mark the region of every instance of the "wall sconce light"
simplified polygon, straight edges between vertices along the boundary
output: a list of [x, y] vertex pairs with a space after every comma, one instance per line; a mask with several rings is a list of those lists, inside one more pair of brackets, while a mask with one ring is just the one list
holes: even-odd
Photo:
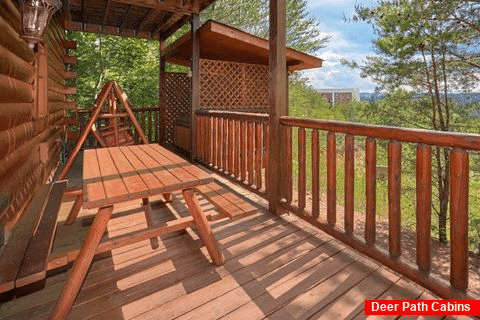
[[51, 17], [61, 6], [61, 0], [21, 0], [22, 14], [22, 29], [23, 33], [22, 38], [29, 43], [29, 47], [33, 49], [36, 43], [41, 42]]

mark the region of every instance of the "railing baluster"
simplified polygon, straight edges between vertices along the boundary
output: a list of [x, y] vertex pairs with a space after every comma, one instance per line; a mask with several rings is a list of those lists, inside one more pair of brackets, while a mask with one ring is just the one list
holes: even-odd
[[257, 122], [256, 124], [255, 122], [255, 135], [256, 139], [255, 144], [255, 154], [256, 152], [255, 161], [255, 184], [257, 189], [261, 189], [262, 185], [262, 128], [261, 124]]
[[212, 162], [212, 154], [213, 150], [212, 143], [212, 135], [213, 137], [212, 128], [212, 120], [214, 120], [210, 117], [207, 117], [206, 128], [206, 162], [207, 166], [211, 164]]
[[416, 224], [417, 242], [416, 246], [417, 258], [417, 264], [420, 270], [425, 272], [429, 272], [431, 267], [431, 252], [430, 241], [431, 219], [432, 192], [431, 175], [431, 146], [423, 144], [417, 145], [416, 167]]
[[254, 124], [250, 121], [247, 125], [247, 152], [248, 150], [247, 157], [247, 162], [248, 180], [248, 184], [251, 185], [254, 183], [254, 170], [253, 172], [254, 161], [253, 156], [254, 158]]
[[236, 153], [235, 160], [235, 168], [234, 172], [236, 178], [240, 177], [240, 168], [241, 156], [240, 139], [241, 136], [240, 131], [240, 121], [235, 121], [235, 155]]
[[269, 141], [270, 141], [269, 136], [269, 128], [267, 124], [264, 124], [264, 133], [265, 153], [264, 159], [265, 177], [265, 191], [268, 195], [268, 184], [266, 181], [267, 178], [269, 174], [269, 169], [267, 164], [269, 163], [269, 150], [270, 146]]
[[152, 127], [152, 113], [151, 111], [147, 111], [149, 123], [148, 134], [148, 140], [149, 142], [153, 142], [152, 139], [153, 128]]
[[218, 118], [213, 116], [212, 121], [212, 129], [213, 133], [212, 142], [212, 157], [211, 161], [212, 163], [212, 167], [218, 166], [218, 138], [219, 134], [218, 133]]
[[201, 116], [196, 116], [196, 142], [197, 150], [196, 148], [197, 155], [196, 155], [199, 159], [203, 160], [204, 159], [203, 150], [203, 146], [202, 141], [204, 137], [203, 128], [203, 117]]
[[368, 137], [366, 140], [366, 207], [365, 235], [365, 240], [368, 245], [372, 245], [375, 243], [376, 233], [376, 139]]
[[298, 205], [300, 212], [304, 212], [305, 208], [306, 196], [306, 134], [304, 128], [299, 128], [298, 131]]
[[228, 152], [228, 171], [229, 175], [233, 175], [234, 169], [234, 121], [235, 120], [232, 119], [228, 120], [228, 144], [227, 148]]
[[223, 152], [224, 148], [223, 146], [225, 142], [224, 135], [224, 129], [223, 125], [224, 119], [220, 118], [218, 118], [218, 141], [217, 148], [218, 152], [217, 157], [218, 155], [217, 163], [218, 169], [222, 171], [224, 170], [223, 156]]
[[282, 178], [283, 188], [283, 196], [285, 197], [287, 204], [291, 204], [292, 200], [292, 178], [293, 174], [292, 163], [292, 127], [285, 127], [284, 133], [285, 137], [285, 164], [284, 175]]
[[328, 132], [327, 137], [327, 222], [332, 228], [336, 222], [336, 165], [336, 137], [334, 132]]
[[345, 140], [345, 161], [344, 165], [345, 169], [345, 188], [344, 193], [345, 203], [344, 207], [345, 215], [344, 226], [346, 234], [352, 234], [354, 230], [354, 135], [346, 135]]
[[466, 290], [468, 287], [468, 274], [469, 270], [468, 263], [468, 212], [469, 178], [469, 157], [467, 152], [462, 149], [453, 149], [450, 153], [450, 176], [451, 180], [450, 219], [451, 261], [451, 270], [450, 281], [453, 288], [460, 290]]
[[222, 162], [222, 166], [224, 173], [228, 173], [228, 151], [229, 145], [228, 147], [229, 142], [228, 137], [228, 124], [229, 120], [225, 118], [224, 120], [223, 118], [223, 128], [222, 137], [223, 141], [222, 146], [223, 147], [222, 154], [223, 157]]
[[247, 177], [246, 172], [246, 164], [247, 146], [246, 137], [247, 139], [246, 130], [246, 123], [245, 121], [241, 121], [240, 126], [240, 149], [241, 147], [240, 158], [241, 177], [241, 181], [246, 181]]
[[388, 145], [388, 192], [389, 214], [389, 252], [392, 257], [399, 257], [401, 253], [401, 174], [401, 143], [391, 140]]
[[318, 130], [314, 129], [312, 132], [312, 191], [312, 215], [317, 218], [319, 217], [319, 191], [320, 193], [319, 186], [319, 174], [320, 176], [319, 167], [319, 135]]

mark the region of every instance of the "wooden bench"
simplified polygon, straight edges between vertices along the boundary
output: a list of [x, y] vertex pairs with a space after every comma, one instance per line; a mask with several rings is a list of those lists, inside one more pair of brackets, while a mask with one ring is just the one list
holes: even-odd
[[228, 217], [231, 219], [238, 219], [255, 213], [259, 210], [257, 208], [240, 197], [232, 191], [215, 182], [209, 184], [195, 187], [195, 190], [211, 203], [224, 217]]
[[45, 279], [46, 275], [49, 256], [52, 246], [57, 224], [57, 219], [64, 191], [66, 190], [67, 181], [60, 181], [50, 184], [42, 185], [35, 194], [32, 200], [25, 210], [20, 220], [14, 228], [8, 242], [5, 246], [0, 258], [0, 294], [17, 288], [26, 286]]

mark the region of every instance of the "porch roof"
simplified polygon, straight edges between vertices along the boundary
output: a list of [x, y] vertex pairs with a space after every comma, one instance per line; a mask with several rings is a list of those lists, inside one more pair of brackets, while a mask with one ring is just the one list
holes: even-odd
[[61, 12], [64, 22], [65, 29], [69, 30], [99, 33], [151, 39], [165, 39], [177, 30], [186, 22], [189, 20], [192, 14], [199, 13], [216, 0], [97, 0], [64, 0]]
[[[209, 20], [200, 27], [198, 31], [200, 44], [200, 58], [205, 59], [265, 65], [269, 65], [269, 41], [267, 40], [212, 20]], [[191, 34], [188, 32], [169, 46], [162, 50], [162, 58], [166, 58], [167, 62], [185, 66], [190, 66], [191, 56], [192, 52], [191, 45]], [[287, 65], [289, 71], [300, 70], [321, 67], [323, 60], [317, 57], [300, 52], [287, 47]]]

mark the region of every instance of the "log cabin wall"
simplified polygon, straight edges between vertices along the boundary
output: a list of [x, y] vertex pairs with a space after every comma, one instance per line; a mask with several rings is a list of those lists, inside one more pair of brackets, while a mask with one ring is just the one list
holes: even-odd
[[64, 133], [63, 125], [65, 109], [71, 105], [66, 99], [66, 94], [72, 93], [72, 89], [65, 87], [64, 72], [64, 32], [56, 18], [52, 19], [45, 36], [44, 47], [38, 45], [34, 52], [19, 35], [21, 31], [21, 15], [12, 0], [3, 0], [0, 6], [0, 248], [7, 239], [9, 232], [21, 216], [22, 211], [31, 198], [36, 188], [41, 184], [47, 182], [58, 163], [61, 146], [61, 138]]

